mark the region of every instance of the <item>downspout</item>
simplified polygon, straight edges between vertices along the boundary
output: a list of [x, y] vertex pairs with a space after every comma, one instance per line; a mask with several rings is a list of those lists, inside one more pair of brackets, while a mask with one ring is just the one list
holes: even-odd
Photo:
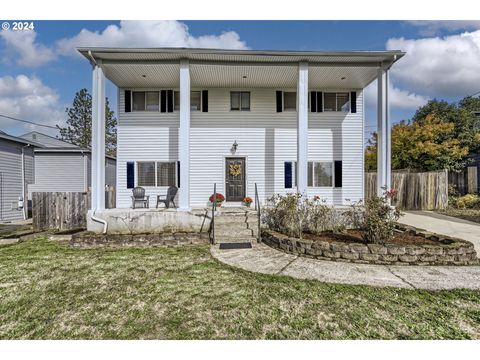
[[[25, 187], [26, 189], [25, 178], [25, 147], [29, 147], [31, 145], [29, 144], [28, 144], [22, 147], [22, 191], [23, 203], [23, 207], [22, 212], [23, 210], [23, 216], [24, 220], [27, 220], [28, 202], [28, 200], [26, 200], [26, 194]], [[27, 204], [27, 206], [24, 205]]]
[[[98, 209], [93, 209], [93, 213], [90, 216], [91, 220], [103, 224], [103, 234], [106, 234], [108, 226], [106, 220], [100, 218], [95, 216], [96, 210]], [[92, 66], [98, 66], [98, 65], [90, 50], [88, 52], [88, 56], [89, 56], [91, 60]]]

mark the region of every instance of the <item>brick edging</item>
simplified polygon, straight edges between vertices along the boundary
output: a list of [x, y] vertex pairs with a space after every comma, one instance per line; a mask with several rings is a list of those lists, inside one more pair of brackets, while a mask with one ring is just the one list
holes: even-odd
[[342, 261], [367, 264], [390, 265], [476, 265], [479, 261], [476, 256], [476, 252], [472, 243], [463, 240], [435, 234], [409, 227], [398, 225], [399, 230], [408, 231], [431, 240], [438, 241], [439, 245], [403, 245], [389, 244], [385, 245], [375, 244], [351, 243], [319, 241], [295, 238], [267, 229], [262, 229], [262, 242], [271, 247], [288, 253], [306, 257], [324, 260]]

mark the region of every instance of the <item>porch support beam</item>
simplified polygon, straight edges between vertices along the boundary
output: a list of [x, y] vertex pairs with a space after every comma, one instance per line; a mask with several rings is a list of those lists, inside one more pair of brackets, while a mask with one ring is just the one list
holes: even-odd
[[92, 87], [92, 170], [91, 174], [92, 178], [91, 203], [92, 210], [101, 210], [105, 209], [105, 77], [101, 65], [101, 61], [97, 61], [93, 68], [92, 75], [93, 80]]
[[190, 202], [190, 78], [189, 61], [183, 58], [180, 62], [180, 118], [179, 141], [180, 178], [179, 197], [179, 211], [191, 211]]
[[382, 196], [385, 190], [391, 189], [391, 128], [389, 112], [388, 84], [389, 78], [388, 69], [384, 68], [380, 68], [378, 71], [377, 82], [378, 89], [377, 98], [378, 103], [377, 106], [377, 196]]
[[307, 195], [308, 158], [308, 72], [309, 64], [306, 62], [300, 62], [298, 66], [297, 95], [298, 110], [297, 113], [298, 118], [297, 123], [297, 190], [299, 194]]

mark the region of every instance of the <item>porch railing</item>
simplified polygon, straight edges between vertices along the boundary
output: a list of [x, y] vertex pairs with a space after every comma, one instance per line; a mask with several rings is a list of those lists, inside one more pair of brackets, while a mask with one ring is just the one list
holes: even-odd
[[216, 201], [217, 196], [216, 189], [216, 183], [214, 183], [213, 199], [212, 204], [212, 214], [211, 225], [210, 240], [212, 244], [215, 244], [215, 221]]
[[258, 192], [257, 183], [255, 183], [255, 210], [257, 211], [258, 229], [257, 238], [257, 242], [261, 243], [261, 207]]

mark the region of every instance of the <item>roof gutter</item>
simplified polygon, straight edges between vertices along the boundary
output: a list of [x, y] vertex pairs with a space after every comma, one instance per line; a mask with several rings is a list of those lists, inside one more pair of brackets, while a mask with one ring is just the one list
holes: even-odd
[[91, 50], [88, 50], [88, 54], [87, 52], [89, 59], [90, 57], [90, 61], [92, 65], [93, 66], [98, 66], [98, 64], [94, 57], [93, 56]]

